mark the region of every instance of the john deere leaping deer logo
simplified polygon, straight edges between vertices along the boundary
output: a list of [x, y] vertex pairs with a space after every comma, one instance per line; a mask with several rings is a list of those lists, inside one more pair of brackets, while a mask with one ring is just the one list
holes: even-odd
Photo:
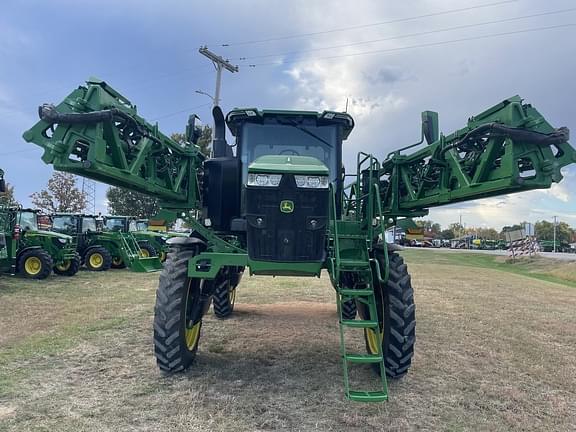
[[289, 200], [282, 200], [280, 204], [280, 208], [281, 212], [286, 213], [292, 213], [294, 210], [294, 205], [293, 201]]

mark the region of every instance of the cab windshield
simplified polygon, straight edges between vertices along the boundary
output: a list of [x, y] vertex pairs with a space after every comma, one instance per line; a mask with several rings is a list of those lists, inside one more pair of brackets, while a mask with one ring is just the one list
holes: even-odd
[[139, 221], [135, 223], [137, 224], [136, 225], [137, 231], [147, 231], [148, 229], [148, 223], [145, 221]]
[[29, 212], [23, 211], [25, 212], [20, 212], [19, 224], [21, 229], [23, 230], [38, 231], [37, 218], [37, 214], [33, 212]]
[[314, 157], [326, 165], [330, 170], [332, 181], [336, 180], [338, 171], [336, 166], [337, 162], [337, 150], [338, 146], [337, 139], [338, 126], [316, 126], [314, 122], [310, 124], [293, 122], [286, 120], [285, 122], [265, 124], [245, 123], [242, 128], [241, 139], [241, 158], [243, 169], [243, 184], [247, 182], [247, 175], [248, 165], [260, 156], [269, 155], [294, 155]]
[[120, 231], [120, 232], [124, 231], [124, 219], [120, 218], [106, 218], [105, 223], [105, 229], [109, 231]]
[[130, 220], [129, 223], [129, 231], [132, 232], [140, 231], [140, 230], [135, 220]]
[[76, 220], [74, 216], [59, 216], [53, 218], [52, 225], [52, 230], [59, 233], [74, 233], [76, 230]]
[[82, 220], [82, 232], [88, 232], [86, 231], [96, 232], [97, 230], [96, 219], [94, 218], [88, 217], [84, 217]]

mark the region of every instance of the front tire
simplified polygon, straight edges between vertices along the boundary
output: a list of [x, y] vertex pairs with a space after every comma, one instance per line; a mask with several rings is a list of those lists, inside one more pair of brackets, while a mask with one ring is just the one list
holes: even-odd
[[188, 368], [195, 359], [198, 348], [202, 323], [202, 317], [209, 307], [211, 297], [209, 281], [188, 277], [188, 261], [198, 253], [198, 248], [188, 248], [174, 247], [170, 251], [160, 276], [156, 297], [154, 321], [154, 350], [158, 366], [163, 372], [170, 373], [179, 372]]
[[140, 255], [144, 258], [153, 257], [157, 257], [158, 253], [154, 247], [148, 243], [140, 243], [139, 246], [141, 250]]
[[74, 276], [78, 272], [81, 265], [81, 260], [80, 256], [76, 252], [74, 258], [65, 261], [59, 264], [55, 265], [53, 269], [54, 273], [58, 275], [69, 276]]
[[32, 249], [23, 253], [18, 260], [18, 265], [19, 273], [23, 276], [30, 279], [46, 279], [50, 274], [53, 267], [53, 262], [51, 257], [44, 249]]
[[[387, 376], [393, 378], [399, 378], [406, 374], [411, 365], [412, 358], [414, 353], [415, 337], [415, 307], [410, 275], [402, 257], [397, 252], [388, 251], [389, 263], [389, 277], [387, 283], [380, 284], [375, 276], [374, 285], [380, 327], [383, 331], [380, 339], [373, 329], [365, 329], [364, 334], [368, 353], [375, 354], [377, 350], [377, 344], [381, 344]], [[384, 262], [384, 257], [382, 249], [376, 249], [374, 254], [376, 259], [381, 263], [381, 269]], [[361, 308], [360, 313], [363, 317], [368, 318], [369, 314], [366, 308]], [[379, 367], [375, 368], [379, 371]]]
[[93, 271], [105, 271], [110, 269], [112, 262], [112, 258], [108, 250], [100, 246], [89, 249], [84, 258], [85, 264], [88, 270]]

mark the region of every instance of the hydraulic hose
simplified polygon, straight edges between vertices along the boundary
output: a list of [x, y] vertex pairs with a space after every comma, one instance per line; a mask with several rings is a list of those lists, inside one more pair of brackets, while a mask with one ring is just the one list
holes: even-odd
[[487, 123], [476, 128], [470, 131], [460, 140], [443, 148], [440, 153], [443, 154], [447, 151], [463, 144], [470, 139], [479, 136], [487, 134], [491, 135], [495, 133], [501, 136], [506, 136], [512, 139], [531, 144], [547, 146], [552, 145], [556, 145], [568, 141], [569, 137], [569, 129], [566, 127], [559, 128], [550, 133], [544, 133], [518, 128], [510, 127], [497, 123]]
[[47, 123], [56, 124], [90, 124], [99, 123], [107, 121], [112, 121], [116, 118], [120, 118], [131, 123], [141, 135], [150, 139], [158, 144], [162, 145], [161, 141], [149, 133], [132, 117], [119, 109], [113, 108], [104, 110], [94, 111], [86, 113], [60, 113], [53, 104], [44, 104], [38, 108], [39, 118]]

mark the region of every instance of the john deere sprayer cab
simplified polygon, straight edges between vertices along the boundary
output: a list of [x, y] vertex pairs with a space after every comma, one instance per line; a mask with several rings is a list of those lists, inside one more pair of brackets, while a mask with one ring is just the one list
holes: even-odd
[[80, 258], [76, 252], [73, 238], [67, 235], [42, 230], [38, 229], [38, 210], [12, 207], [8, 208], [0, 208], [0, 223], [1, 227], [0, 241], [3, 245], [2, 249], [6, 250], [6, 259], [3, 263], [3, 272], [14, 274], [19, 274], [28, 278], [43, 279], [49, 276], [53, 270], [58, 275], [72, 276], [76, 274], [80, 266]]
[[78, 250], [83, 262], [90, 271], [104, 271], [112, 268], [123, 268], [127, 266], [132, 270], [138, 272], [157, 271], [161, 266], [157, 257], [144, 258], [138, 245], [132, 236], [123, 234], [120, 230], [109, 230], [99, 231], [97, 221], [97, 217], [93, 215], [61, 213], [53, 214], [52, 222], [54, 231], [76, 236], [77, 240]]
[[[158, 197], [163, 211], [156, 218], [171, 221], [183, 216], [193, 231], [190, 237], [170, 239], [171, 251], [160, 276], [154, 317], [154, 347], [158, 365], [164, 372], [178, 372], [190, 367], [198, 351], [203, 318], [218, 291], [232, 293], [245, 267], [252, 274], [279, 276], [284, 275], [317, 277], [326, 269], [336, 293], [346, 397], [359, 401], [382, 401], [388, 398], [386, 377], [402, 377], [411, 365], [415, 340], [415, 308], [411, 279], [404, 261], [394, 246], [385, 244], [385, 230], [400, 218], [423, 216], [432, 206], [548, 187], [562, 179], [561, 168], [576, 161], [576, 152], [568, 143], [568, 129], [554, 129], [538, 112], [516, 95], [469, 119], [465, 127], [445, 136], [439, 133], [437, 113], [423, 112], [421, 141], [388, 154], [382, 159], [360, 152], [354, 167], [345, 174], [341, 164], [341, 145], [354, 128], [349, 114], [332, 112], [261, 111], [253, 108], [232, 110], [225, 118], [219, 108], [214, 108], [215, 132], [212, 158], [205, 158], [194, 144], [196, 136], [193, 116], [187, 128], [188, 143], [177, 143], [139, 116], [132, 103], [101, 80], [91, 79], [56, 106], [46, 104], [40, 108], [40, 121], [24, 134], [24, 139], [44, 148], [43, 160], [55, 168]], [[374, 388], [358, 390], [351, 369], [371, 365], [380, 373]], [[350, 352], [348, 344], [357, 331], [362, 333], [367, 352]], [[344, 317], [342, 305], [350, 301], [359, 308], [356, 319]], [[225, 141], [226, 124], [235, 138], [236, 152]]]

